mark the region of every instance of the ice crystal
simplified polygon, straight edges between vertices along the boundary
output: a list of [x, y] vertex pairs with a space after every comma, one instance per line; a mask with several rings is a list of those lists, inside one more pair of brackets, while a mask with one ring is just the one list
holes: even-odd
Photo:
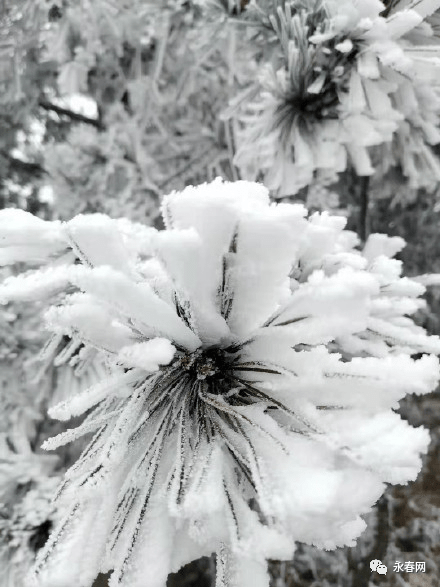
[[[7, 279], [0, 289], [0, 300], [41, 298], [53, 291], [62, 292], [59, 303], [47, 310], [48, 329], [98, 353], [109, 372], [94, 386], [50, 408], [50, 416], [63, 420], [86, 413], [81, 424], [45, 442], [49, 450], [93, 432], [89, 445], [67, 473], [56, 498], [64, 516], [39, 554], [29, 583], [46, 587], [90, 586], [99, 572], [111, 572], [110, 585], [164, 587], [167, 576], [195, 558], [217, 552], [217, 586], [225, 587], [268, 586], [266, 559], [291, 559], [296, 540], [328, 549], [354, 542], [365, 526], [360, 516], [371, 508], [384, 489], [384, 482], [404, 483], [416, 477], [430, 437], [424, 428], [413, 429], [393, 411], [406, 393], [428, 393], [438, 381], [439, 369], [437, 357], [425, 354], [415, 361], [412, 352], [439, 352], [439, 340], [419, 332], [415, 340], [408, 317], [398, 331], [408, 344], [376, 325], [375, 335], [384, 345], [365, 337], [374, 318], [385, 316], [388, 325], [410, 311], [423, 286], [402, 279], [391, 257], [403, 243], [375, 236], [360, 253], [351, 234], [343, 230], [345, 219], [316, 215], [309, 218], [302, 205], [270, 204], [266, 187], [248, 182], [224, 183], [217, 181], [167, 196], [163, 203], [164, 231], [148, 230], [100, 215], [82, 216], [56, 227], [55, 251], [66, 250], [55, 265]], [[16, 216], [14, 225], [2, 240], [7, 258], [22, 260], [18, 244], [22, 217]], [[399, 302], [394, 310], [388, 303], [386, 279]]]

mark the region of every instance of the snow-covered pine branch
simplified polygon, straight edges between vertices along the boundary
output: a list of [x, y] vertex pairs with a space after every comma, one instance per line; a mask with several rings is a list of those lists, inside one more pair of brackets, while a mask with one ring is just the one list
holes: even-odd
[[111, 571], [110, 587], [165, 587], [167, 575], [200, 556], [218, 553], [218, 587], [268, 586], [265, 559], [290, 559], [297, 540], [329, 549], [355, 542], [365, 525], [360, 516], [372, 507], [384, 490], [384, 482], [404, 483], [416, 477], [430, 437], [426, 429], [409, 427], [393, 410], [406, 393], [429, 393], [439, 380], [440, 341], [415, 327], [409, 315], [418, 307], [423, 286], [400, 276], [400, 264], [392, 258], [403, 242], [374, 234], [361, 252], [352, 233], [344, 231], [344, 219], [308, 213], [301, 205], [270, 203], [267, 189], [257, 183], [216, 181], [166, 196], [162, 207], [166, 230], [146, 229], [99, 215], [79, 216], [67, 223], [46, 223], [46, 230], [32, 232], [32, 248], [25, 230], [33, 221], [27, 216], [0, 211], [0, 237], [4, 259], [23, 262], [26, 250], [31, 261], [43, 260], [52, 264], [8, 279], [0, 287], [1, 302], [58, 293], [58, 302], [47, 311], [47, 328], [94, 350], [109, 371], [97, 384], [51, 408], [52, 415], [63, 418], [88, 412], [79, 430], [66, 432], [44, 446], [53, 448], [91, 431], [94, 435], [89, 445], [68, 471], [56, 497], [62, 518], [39, 554], [29, 584], [44, 587], [89, 587], [98, 573]]
[[383, 2], [376, 0], [325, 0], [314, 2], [291, 0], [284, 2], [256, 0], [242, 16], [242, 25], [249, 21], [258, 32], [254, 40], [265, 57], [260, 60], [259, 68], [224, 112], [224, 117], [236, 119], [235, 132], [237, 151], [234, 160], [243, 178], [255, 180], [263, 174], [266, 185], [282, 196], [292, 195], [308, 185], [334, 183], [339, 173], [351, 167], [358, 176], [382, 175], [392, 168], [401, 168], [410, 188], [434, 190], [440, 179], [440, 165], [431, 148], [440, 141], [439, 131], [440, 95], [438, 90], [439, 44], [436, 21], [432, 14], [440, 9], [440, 0], [415, 0], [411, 2]]

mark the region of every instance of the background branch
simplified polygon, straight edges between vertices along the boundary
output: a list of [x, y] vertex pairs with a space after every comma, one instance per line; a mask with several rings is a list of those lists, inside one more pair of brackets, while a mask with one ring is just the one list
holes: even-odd
[[88, 124], [93, 126], [98, 129], [102, 129], [103, 128], [102, 124], [98, 118], [92, 118], [63, 107], [61, 107], [46, 100], [40, 99], [38, 103], [40, 107], [47, 111], [51, 111], [55, 113], [59, 116], [67, 116], [70, 120], [74, 121]]
[[6, 159], [9, 166], [12, 171], [16, 171], [19, 173], [26, 173], [33, 176], [40, 177], [46, 173], [45, 169], [41, 165], [37, 163], [32, 162], [28, 162], [12, 156], [11, 154], [3, 150], [0, 150], [0, 157]]
[[360, 178], [360, 207], [359, 230], [359, 235], [362, 241], [365, 242], [369, 234], [369, 186], [370, 180], [369, 176], [365, 176]]

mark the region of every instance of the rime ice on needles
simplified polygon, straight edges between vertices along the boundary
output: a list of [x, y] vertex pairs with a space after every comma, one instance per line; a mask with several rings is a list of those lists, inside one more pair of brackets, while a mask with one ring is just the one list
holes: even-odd
[[422, 276], [411, 279], [402, 276], [402, 262], [393, 258], [405, 245], [405, 241], [399, 237], [392, 237], [382, 234], [371, 234], [361, 251], [357, 248], [360, 244], [357, 235], [344, 229], [346, 220], [341, 217], [330, 216], [325, 212], [320, 214], [316, 213], [309, 220], [314, 236], [309, 247], [304, 249], [298, 262], [301, 268], [300, 272], [296, 267], [294, 274], [301, 281], [305, 281], [315, 269], [322, 269], [328, 276], [345, 266], [365, 270], [374, 276], [379, 286], [378, 293], [371, 299], [366, 329], [337, 339], [337, 348], [351, 357], [358, 356], [367, 356], [384, 357], [390, 354], [440, 353], [440, 339], [436, 336], [429, 336], [424, 329], [416, 325], [410, 316], [425, 307], [425, 300], [419, 297], [425, 292], [424, 282], [428, 284], [437, 279], [435, 275]]
[[[49, 329], [95, 349], [106, 360], [109, 374], [93, 387], [51, 408], [50, 415], [62, 419], [88, 412], [81, 425], [45, 442], [49, 450], [91, 432], [94, 437], [77, 462], [68, 470], [57, 497], [65, 515], [38, 556], [30, 583], [44, 587], [90, 586], [98, 573], [111, 571], [110, 587], [165, 587], [168, 573], [203, 555], [217, 552], [218, 587], [268, 586], [266, 559], [290, 559], [296, 540], [326, 548], [353, 543], [365, 527], [360, 515], [368, 511], [384, 490], [384, 482], [404, 483], [416, 476], [430, 437], [425, 429], [412, 429], [392, 411], [406, 393], [432, 391], [439, 377], [437, 357], [426, 355], [414, 361], [408, 353], [391, 352], [383, 356], [343, 356], [334, 349], [338, 341], [365, 331], [383, 283], [377, 272], [366, 269], [366, 254], [354, 253], [352, 236], [342, 230], [344, 219], [308, 219], [302, 205], [270, 204], [266, 187], [248, 182], [224, 183], [217, 181], [167, 196], [162, 207], [166, 230], [137, 234], [130, 240], [121, 233], [122, 224], [101, 216], [79, 216], [61, 226], [82, 263], [59, 266], [58, 280], [44, 269], [8, 280], [0, 289], [2, 302], [25, 291], [27, 299], [63, 285], [69, 295], [46, 313]], [[325, 258], [326, 244], [330, 242], [336, 261]]]
[[359, 176], [370, 176], [374, 171], [374, 159], [381, 160], [381, 173], [393, 166], [400, 166], [411, 187], [432, 189], [440, 180], [440, 167], [430, 148], [440, 141], [438, 129], [440, 104], [437, 80], [439, 73], [439, 43], [429, 22], [421, 22], [440, 6], [437, 0], [415, 0], [411, 2], [387, 3], [388, 7], [378, 0], [319, 0], [311, 2], [293, 0], [279, 3], [262, 2], [266, 30], [271, 29], [276, 50], [271, 62], [263, 65], [253, 99], [242, 103], [237, 134], [238, 150], [234, 160], [246, 179], [257, 179], [262, 171], [267, 186], [282, 195], [290, 195], [315, 181], [334, 182], [338, 173], [351, 166]]

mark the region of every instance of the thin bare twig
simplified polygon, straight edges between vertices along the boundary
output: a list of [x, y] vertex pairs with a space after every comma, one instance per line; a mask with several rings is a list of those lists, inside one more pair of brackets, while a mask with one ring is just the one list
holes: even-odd
[[103, 129], [102, 124], [99, 118], [91, 118], [82, 114], [78, 113], [66, 108], [61, 107], [46, 100], [40, 99], [38, 103], [40, 107], [47, 111], [51, 111], [55, 113], [60, 116], [66, 116], [72, 120], [78, 122], [86, 123], [93, 126], [98, 129]]
[[369, 232], [369, 187], [370, 179], [368, 176], [360, 177], [360, 206], [359, 229], [359, 235], [362, 241], [365, 242], [368, 236]]

